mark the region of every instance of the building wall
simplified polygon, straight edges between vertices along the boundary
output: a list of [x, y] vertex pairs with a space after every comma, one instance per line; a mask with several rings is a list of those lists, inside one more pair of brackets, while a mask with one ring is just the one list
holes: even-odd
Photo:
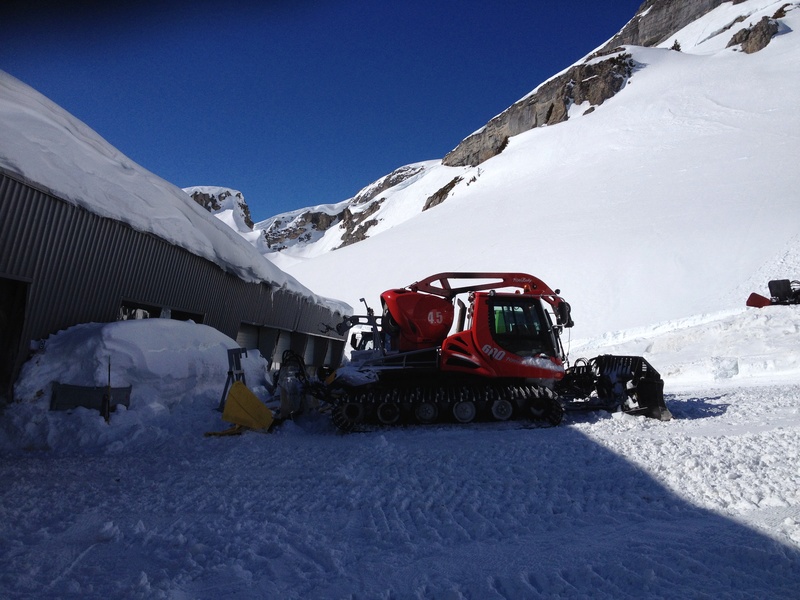
[[[10, 386], [27, 356], [31, 342], [78, 323], [116, 321], [122, 305], [160, 309], [167, 308], [175, 315], [192, 317], [236, 339], [243, 327], [291, 334], [304, 353], [310, 339], [315, 350], [309, 355], [338, 364], [345, 342], [333, 332], [324, 329], [341, 321], [342, 316], [308, 298], [264, 282], [259, 284], [246, 282], [211, 262], [151, 234], [138, 231], [119, 221], [103, 217], [64, 201], [12, 176], [0, 172], [0, 346], [5, 346], [5, 374], [0, 368], [0, 395], [10, 392]], [[24, 298], [24, 318], [19, 325], [19, 296]]]

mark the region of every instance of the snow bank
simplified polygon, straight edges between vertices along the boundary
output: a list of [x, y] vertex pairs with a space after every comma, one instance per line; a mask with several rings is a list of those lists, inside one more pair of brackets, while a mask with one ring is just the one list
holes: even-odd
[[[49, 337], [44, 348], [25, 363], [14, 391], [19, 402], [8, 407], [0, 423], [0, 448], [50, 448], [64, 453], [87, 448], [119, 451], [131, 443], [151, 443], [175, 435], [193, 435], [199, 431], [219, 429], [222, 425], [216, 409], [227, 377], [227, 349], [238, 347], [235, 341], [207, 326], [171, 320], [154, 319], [103, 324], [79, 325]], [[667, 394], [699, 388], [800, 384], [800, 306], [778, 306], [723, 312], [609, 334], [590, 340], [564, 340], [572, 360], [604, 354], [627, 354], [644, 356], [663, 376]], [[133, 386], [130, 410], [120, 407], [107, 425], [96, 411], [80, 408], [70, 412], [49, 412], [52, 382], [89, 386], [106, 386], [110, 359], [112, 386]], [[266, 400], [266, 360], [253, 350], [243, 361], [249, 386]]]
[[644, 356], [660, 373], [665, 381], [665, 388], [669, 391], [709, 385], [724, 386], [798, 383], [800, 378], [800, 306], [772, 306], [760, 309], [747, 308], [697, 316], [672, 322], [607, 334], [591, 340], [577, 340], [571, 344], [570, 356], [574, 359], [581, 356], [588, 357], [604, 354], [627, 354]]
[[[47, 339], [44, 349], [35, 354], [24, 366], [15, 388], [15, 398], [19, 401], [7, 407], [0, 422], [0, 448], [54, 449], [58, 452], [92, 449], [120, 451], [132, 445], [152, 444], [168, 437], [207, 428], [220, 429], [220, 416], [214, 410], [218, 405], [227, 378], [228, 366], [227, 350], [239, 347], [235, 341], [208, 326], [165, 319], [146, 319], [103, 324], [83, 324], [60, 332]], [[129, 410], [120, 405], [107, 424], [96, 410], [80, 408], [65, 412], [49, 410], [53, 382], [85, 386], [106, 386], [109, 379], [109, 363], [111, 386], [116, 387], [132, 386]], [[254, 350], [242, 362], [250, 388], [263, 393], [266, 374], [266, 360]]]

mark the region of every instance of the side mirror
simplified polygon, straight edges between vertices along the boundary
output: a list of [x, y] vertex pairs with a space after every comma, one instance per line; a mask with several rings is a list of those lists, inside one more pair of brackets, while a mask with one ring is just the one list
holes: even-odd
[[562, 327], [570, 328], [574, 326], [574, 323], [571, 317], [571, 307], [567, 302], [562, 300], [559, 304], [557, 308], [558, 324], [564, 326]]

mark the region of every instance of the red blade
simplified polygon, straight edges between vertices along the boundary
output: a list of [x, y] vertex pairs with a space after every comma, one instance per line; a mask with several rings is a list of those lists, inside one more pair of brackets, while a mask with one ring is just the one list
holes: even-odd
[[755, 293], [751, 293], [751, 294], [747, 300], [746, 305], [750, 307], [760, 308], [771, 305], [771, 300], [759, 294]]

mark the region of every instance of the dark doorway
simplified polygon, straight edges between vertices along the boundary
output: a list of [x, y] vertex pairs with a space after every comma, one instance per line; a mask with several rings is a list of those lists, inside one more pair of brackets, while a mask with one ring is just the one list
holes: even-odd
[[28, 283], [0, 277], [0, 405], [11, 400], [13, 380], [20, 355], [21, 339], [25, 315], [25, 310], [28, 288]]

